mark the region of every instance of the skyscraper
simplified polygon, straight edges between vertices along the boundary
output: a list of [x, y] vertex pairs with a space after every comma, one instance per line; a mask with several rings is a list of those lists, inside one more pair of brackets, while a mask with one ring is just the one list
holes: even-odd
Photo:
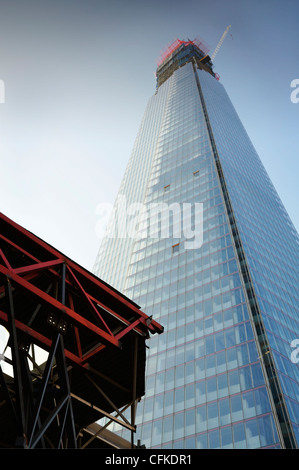
[[157, 69], [157, 87], [147, 106], [144, 116], [94, 268], [96, 274], [131, 298], [165, 327], [163, 335], [150, 339], [146, 372], [146, 398], [140, 403], [137, 418], [139, 440], [150, 448], [297, 448], [299, 441], [299, 377], [296, 350], [298, 331], [299, 238], [223, 86], [218, 79], [207, 51], [201, 41], [182, 41], [176, 40], [162, 57]]

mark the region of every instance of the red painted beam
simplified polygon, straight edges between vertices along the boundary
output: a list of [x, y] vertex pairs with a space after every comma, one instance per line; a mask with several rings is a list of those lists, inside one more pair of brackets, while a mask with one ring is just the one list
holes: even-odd
[[135, 328], [143, 322], [143, 320], [141, 317], [134, 322], [130, 324], [120, 332], [117, 335], [116, 333], [116, 338], [119, 339], [126, 335], [128, 332]]
[[[32, 337], [40, 346], [44, 346], [46, 350], [50, 349], [52, 344], [52, 340], [39, 333], [16, 319], [15, 322], [16, 328]], [[85, 368], [88, 364], [83, 364], [82, 360], [78, 357], [69, 351], [65, 349], [65, 356], [71, 361], [75, 364]], [[8, 323], [8, 314], [0, 310], [0, 319], [6, 323]]]
[[64, 313], [70, 318], [79, 326], [83, 327], [96, 336], [101, 339], [101, 341], [108, 345], [112, 345], [117, 347], [121, 347], [121, 343], [112, 335], [107, 333], [103, 330], [87, 320], [80, 315], [41, 290], [13, 272], [12, 272], [3, 266], [0, 265], [0, 273], [9, 278], [18, 285], [29, 293], [33, 294], [33, 296], [37, 298], [38, 301], [46, 304], [52, 308], [60, 313]]
[[4, 262], [6, 266], [8, 269], [12, 269], [12, 268], [5, 255], [2, 250], [1, 248], [0, 250], [0, 256]]
[[63, 259], [56, 259], [56, 260], [44, 262], [39, 262], [35, 264], [18, 268], [13, 269], [13, 272], [17, 274], [28, 273], [28, 272], [37, 271], [43, 270], [53, 266], [59, 265], [63, 263]]
[[[0, 238], [4, 240], [5, 242], [9, 244], [16, 249], [33, 260], [37, 262], [39, 262], [39, 260], [31, 254], [15, 243], [11, 240], [1, 234], [0, 233]], [[1, 212], [0, 215], [1, 217]]]
[[92, 302], [90, 298], [76, 277], [71, 268], [67, 265], [68, 272], [70, 273], [73, 279], [79, 288], [83, 296], [92, 310], [93, 310], [95, 314], [100, 320], [105, 327], [109, 334], [112, 335], [112, 333], [104, 320], [95, 306]]
[[[133, 329], [134, 329], [138, 331], [137, 327], [142, 323], [145, 324], [145, 320], [143, 318], [139, 318], [132, 323], [127, 325], [123, 330], [118, 333], [115, 337], [119, 340]], [[98, 354], [104, 347], [103, 345], [99, 345], [98, 347], [87, 353], [82, 357], [82, 362], [84, 363], [91, 359], [94, 355]], [[144, 334], [143, 332], [140, 333]]]
[[[124, 305], [130, 309], [134, 313], [146, 319], [150, 318], [136, 306], [128, 299], [124, 297], [118, 292], [113, 290], [108, 286], [103, 283], [99, 278], [97, 278], [79, 266], [72, 262], [73, 261], [68, 260], [67, 265], [71, 267], [73, 270], [78, 272], [84, 276], [99, 288], [99, 291], [102, 290], [113, 297], [120, 302], [120, 307]], [[149, 328], [153, 333], [162, 333], [164, 329], [160, 324], [153, 320]]]
[[[76, 344], [79, 357], [82, 358], [82, 350], [80, 338], [79, 330], [77, 326], [74, 326], [74, 331]], [[71, 294], [70, 293], [68, 294], [70, 306], [73, 311], [74, 309], [74, 304], [73, 299]]]

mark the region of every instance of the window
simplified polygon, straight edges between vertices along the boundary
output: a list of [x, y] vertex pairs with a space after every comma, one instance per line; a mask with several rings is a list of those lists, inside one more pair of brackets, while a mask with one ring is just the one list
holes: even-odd
[[174, 439], [176, 439], [180, 438], [184, 436], [184, 413], [180, 413], [175, 415], [174, 416]]
[[238, 394], [237, 396], [231, 397], [231, 402], [232, 420], [233, 422], [242, 420], [243, 418], [243, 414], [241, 397]]
[[246, 438], [245, 434], [244, 423], [239, 423], [234, 425], [233, 426], [234, 444], [234, 448], [236, 449], [241, 448], [241, 449], [246, 447]]
[[233, 448], [232, 434], [232, 430], [231, 427], [225, 427], [220, 430], [221, 436], [221, 448]]
[[247, 421], [245, 424], [245, 428], [247, 443], [248, 448], [257, 448], [260, 446], [260, 442], [258, 430], [257, 422], [254, 418], [254, 420]]
[[168, 441], [172, 440], [173, 432], [173, 417], [172, 415], [165, 418], [164, 417], [163, 430], [163, 439], [164, 441]]
[[220, 448], [220, 441], [219, 430], [217, 429], [218, 430], [211, 431], [208, 433], [209, 441], [209, 448], [211, 449], [215, 449]]
[[157, 445], [161, 444], [162, 430], [162, 419], [158, 420], [153, 422], [152, 439], [151, 445]]
[[249, 391], [245, 393], [244, 393], [242, 397], [243, 407], [244, 416], [245, 418], [249, 418], [255, 416], [256, 412], [255, 407], [254, 395], [253, 391]]
[[200, 432], [208, 430], [207, 429], [207, 410], [206, 406], [201, 406], [196, 409], [196, 432]]
[[183, 387], [175, 390], [175, 401], [174, 405], [175, 405], [174, 411], [179, 411], [183, 410], [184, 406], [184, 400], [185, 396], [184, 392], [184, 388]]
[[207, 434], [202, 434], [196, 437], [196, 448], [199, 449], [207, 449]]
[[195, 433], [195, 413], [193, 409], [186, 411], [185, 420], [185, 435], [190, 435]]
[[172, 246], [172, 254], [174, 254], [178, 252], [179, 252], [179, 246], [180, 244], [178, 243]]
[[272, 427], [271, 423], [271, 419], [270, 415], [266, 416], [263, 416], [259, 418], [258, 417], [259, 435], [260, 433], [261, 446], [271, 445], [271, 444], [275, 443], [275, 439], [274, 439]]
[[220, 421], [220, 425], [226, 425], [230, 423], [231, 422], [230, 407], [229, 398], [222, 400], [219, 401], [219, 407]]
[[215, 427], [219, 426], [218, 409], [218, 404], [219, 403], [216, 402], [208, 404], [207, 409], [208, 422], [208, 426], [210, 429]]

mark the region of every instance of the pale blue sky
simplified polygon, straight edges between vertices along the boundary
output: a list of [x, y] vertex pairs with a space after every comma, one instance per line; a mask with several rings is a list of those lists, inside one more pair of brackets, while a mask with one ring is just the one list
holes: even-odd
[[0, 78], [5, 84], [5, 104], [0, 104], [0, 211], [37, 235], [88, 269], [92, 268], [99, 244], [95, 229], [97, 221], [96, 208], [99, 203], [113, 202], [126, 167], [147, 101], [155, 90], [155, 67], [161, 51], [176, 38], [185, 39], [200, 36], [214, 49], [227, 25], [233, 25], [215, 60], [215, 68], [297, 229], [299, 225], [298, 194], [299, 146], [298, 139], [299, 105], [290, 101], [290, 82], [299, 76], [299, 30], [298, 26], [299, 0], [208, 0], [171, 0], [0, 0]]

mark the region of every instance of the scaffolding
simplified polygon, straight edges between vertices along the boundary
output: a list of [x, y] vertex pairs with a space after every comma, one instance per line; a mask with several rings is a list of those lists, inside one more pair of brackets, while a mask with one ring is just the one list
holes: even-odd
[[[0, 213], [0, 324], [8, 333], [8, 342], [0, 357], [0, 448], [80, 448], [91, 447], [132, 448], [136, 446], [134, 442], [136, 406], [145, 392], [146, 339], [152, 334], [163, 332], [163, 327], [140, 310], [139, 306], [45, 242]], [[126, 442], [107, 430], [108, 423], [116, 423], [131, 431], [131, 442]], [[127, 419], [125, 411], [131, 408], [131, 419]], [[105, 426], [97, 424], [103, 417], [107, 420]], [[46, 359], [41, 362], [37, 359], [43, 353]]]
[[157, 81], [157, 88], [163, 84], [174, 72], [176, 70], [189, 62], [196, 62], [197, 67], [205, 70], [217, 78], [213, 72], [211, 59], [209, 55], [209, 47], [199, 38], [192, 41], [191, 40], [185, 41], [177, 39], [165, 49], [165, 51], [161, 53], [159, 60], [158, 58], [156, 75]]

